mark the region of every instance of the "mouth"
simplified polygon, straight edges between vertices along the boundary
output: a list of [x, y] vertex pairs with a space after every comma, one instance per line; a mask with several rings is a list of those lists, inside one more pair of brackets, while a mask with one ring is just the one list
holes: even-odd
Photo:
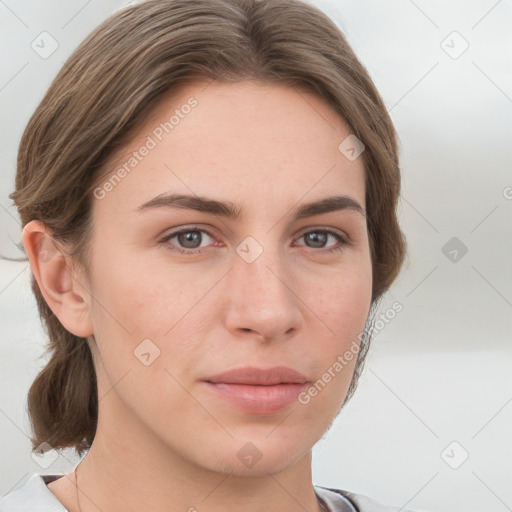
[[283, 366], [266, 369], [262, 369], [251, 367], [239, 368], [206, 378], [203, 382], [209, 391], [218, 398], [250, 414], [272, 414], [285, 408], [294, 402], [298, 396], [308, 385], [307, 377], [296, 370]]

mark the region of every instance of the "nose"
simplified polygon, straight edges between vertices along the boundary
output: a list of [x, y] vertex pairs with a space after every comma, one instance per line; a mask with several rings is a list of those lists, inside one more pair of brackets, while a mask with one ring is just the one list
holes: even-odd
[[244, 336], [256, 337], [262, 341], [275, 341], [291, 336], [299, 331], [304, 320], [301, 308], [303, 304], [298, 296], [296, 291], [297, 285], [294, 281], [291, 270], [287, 267], [277, 251], [265, 249], [254, 261], [250, 262], [242, 257], [235, 253], [233, 260], [233, 266], [227, 277], [226, 285], [227, 309], [225, 318], [226, 328], [236, 337]]

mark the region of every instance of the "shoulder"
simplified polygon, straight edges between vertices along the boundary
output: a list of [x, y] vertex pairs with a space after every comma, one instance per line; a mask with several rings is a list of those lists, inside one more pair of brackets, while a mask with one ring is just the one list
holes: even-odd
[[69, 512], [64, 507], [48, 488], [47, 484], [63, 475], [45, 475], [35, 474], [30, 477], [23, 486], [9, 493], [0, 499], [0, 512]]
[[314, 487], [317, 495], [320, 498], [328, 512], [413, 512], [407, 509], [384, 505], [365, 495], [354, 493], [344, 490], [315, 485]]

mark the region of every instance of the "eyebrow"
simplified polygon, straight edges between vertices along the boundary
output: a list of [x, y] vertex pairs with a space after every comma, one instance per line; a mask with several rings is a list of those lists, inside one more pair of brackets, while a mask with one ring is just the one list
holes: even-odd
[[[139, 206], [135, 211], [143, 211], [160, 208], [179, 208], [188, 209], [232, 219], [237, 220], [242, 217], [244, 210], [242, 206], [228, 201], [224, 202], [204, 197], [180, 194], [161, 194]], [[355, 211], [366, 218], [366, 213], [361, 205], [354, 199], [345, 195], [328, 197], [314, 202], [301, 204], [292, 210], [293, 219], [298, 220], [312, 216], [343, 210], [350, 210]]]

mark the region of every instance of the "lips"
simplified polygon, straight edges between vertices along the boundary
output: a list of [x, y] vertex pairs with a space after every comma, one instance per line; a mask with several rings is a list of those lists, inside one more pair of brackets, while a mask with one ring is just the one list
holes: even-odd
[[277, 412], [293, 403], [301, 392], [307, 387], [307, 378], [299, 372], [284, 366], [280, 366], [267, 369], [260, 369], [252, 367], [239, 368], [216, 375], [204, 379], [204, 383], [207, 388], [216, 398], [220, 398], [223, 402], [227, 402], [246, 413], [255, 414], [272, 414]]
[[303, 384], [307, 382], [307, 377], [295, 370], [285, 366], [279, 366], [267, 369], [261, 369], [253, 367], [247, 367], [230, 370], [220, 374], [209, 377], [203, 380], [213, 383], [238, 384], [272, 386], [270, 385], [284, 384], [288, 383], [293, 384]]

